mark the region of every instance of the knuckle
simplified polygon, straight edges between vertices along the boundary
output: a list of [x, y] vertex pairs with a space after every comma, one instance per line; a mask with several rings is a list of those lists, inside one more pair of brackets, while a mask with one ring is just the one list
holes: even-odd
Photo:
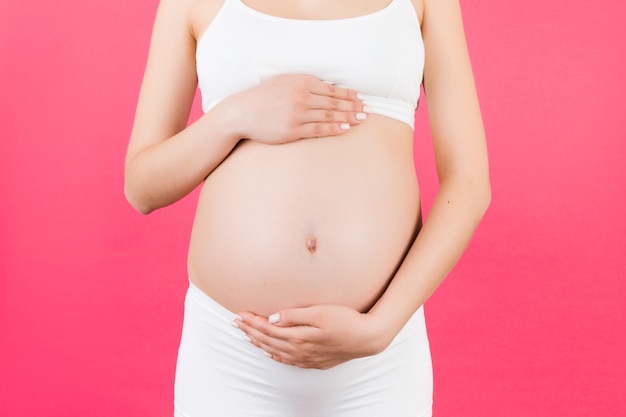
[[280, 322], [286, 325], [291, 325], [293, 321], [291, 312], [287, 311], [281, 311], [280, 314]]
[[322, 135], [323, 131], [323, 127], [321, 123], [314, 123], [313, 126], [314, 134], [316, 137]]
[[290, 130], [296, 129], [299, 125], [301, 125], [303, 121], [303, 117], [302, 114], [298, 113], [292, 113], [288, 119], [287, 120], [287, 128]]
[[338, 109], [339, 105], [339, 101], [338, 99], [333, 97], [330, 101], [330, 105], [331, 109], [335, 110]]
[[322, 313], [316, 309], [310, 313], [311, 315], [311, 320], [316, 323], [321, 322], [324, 318], [324, 317], [323, 313]]
[[302, 339], [300, 338], [296, 338], [292, 340], [291, 339], [291, 343], [296, 350], [298, 351], [302, 351], [305, 343], [306, 342]]
[[299, 77], [299, 87], [308, 91], [312, 89], [315, 82], [318, 81], [314, 76], [308, 75], [303, 75]]
[[330, 110], [327, 110], [325, 113], [325, 119], [327, 122], [331, 122], [333, 121], [335, 116], [334, 115], [334, 111]]
[[292, 90], [290, 97], [292, 102], [294, 106], [299, 107], [303, 107], [306, 103], [308, 95], [306, 91], [298, 89], [297, 89], [293, 91]]

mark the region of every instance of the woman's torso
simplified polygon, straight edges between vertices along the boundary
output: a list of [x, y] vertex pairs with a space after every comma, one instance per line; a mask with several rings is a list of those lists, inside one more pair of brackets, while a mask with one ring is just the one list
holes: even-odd
[[[283, 308], [323, 303], [343, 304], [364, 311], [376, 301], [402, 260], [418, 229], [420, 213], [419, 194], [413, 163], [412, 130], [407, 123], [379, 114], [371, 114], [364, 123], [337, 137], [301, 140], [284, 145], [266, 145], [247, 140], [242, 141], [218, 168], [209, 175], [202, 188], [192, 233], [189, 257], [189, 274], [194, 283], [219, 303], [232, 311], [249, 310], [265, 316]], [[389, 6], [384, 1], [363, 2], [363, 10], [348, 10], [329, 6], [327, 15], [315, 16], [320, 19], [366, 15], [361, 25], [371, 27]], [[278, 7], [271, 14], [290, 17], [282, 22], [291, 25], [289, 35], [297, 36], [298, 24], [310, 25], [311, 21], [298, 21], [298, 12]], [[347, 68], [338, 64], [334, 81], [352, 88], [349, 78], [341, 79]], [[324, 43], [333, 38], [333, 27], [344, 26], [337, 20], [317, 40]], [[239, 4], [259, 12], [258, 18], [264, 20], [262, 1]], [[316, 67], [320, 78], [332, 77], [333, 66]], [[247, 32], [245, 36], [262, 40], [263, 30]], [[330, 48], [359, 41], [340, 38]], [[204, 33], [203, 27], [213, 30], [213, 25], [198, 21], [198, 33]], [[362, 61], [355, 71], [355, 79], [367, 71]], [[209, 87], [198, 73], [203, 93], [210, 94]], [[199, 44], [199, 72], [203, 71], [201, 49]], [[212, 2], [201, 2], [197, 15]], [[270, 77], [281, 69], [269, 68], [266, 72]], [[389, 88], [397, 89], [402, 80], [395, 80]], [[367, 47], [352, 53], [365, 55]], [[344, 20], [358, 25], [359, 18]], [[271, 22], [273, 26], [282, 24], [279, 18]], [[287, 61], [280, 64], [289, 70]]]

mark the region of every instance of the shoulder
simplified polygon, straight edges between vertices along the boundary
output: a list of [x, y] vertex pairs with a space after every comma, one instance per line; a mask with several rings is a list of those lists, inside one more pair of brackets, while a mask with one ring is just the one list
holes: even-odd
[[411, 0], [411, 4], [412, 3], [416, 13], [416, 14], [421, 27], [421, 23], [422, 25], [424, 14], [424, 4], [425, 0]]
[[188, 3], [188, 15], [189, 29], [196, 40], [198, 40], [210, 25], [224, 4], [226, 0], [182, 0]]
[[169, 30], [180, 32], [180, 28], [186, 31], [191, 37], [197, 40], [212, 21], [226, 0], [160, 0], [156, 19], [157, 23], [162, 22], [161, 26], [165, 26]]

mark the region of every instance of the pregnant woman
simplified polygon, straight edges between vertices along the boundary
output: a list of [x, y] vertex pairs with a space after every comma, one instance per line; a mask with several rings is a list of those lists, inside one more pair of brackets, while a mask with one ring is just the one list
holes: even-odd
[[[188, 257], [189, 284], [175, 382], [175, 415], [179, 417], [427, 416], [431, 415], [432, 383], [430, 356], [422, 306], [457, 261], [486, 210], [490, 197], [486, 147], [479, 107], [465, 41], [458, 0], [161, 0], [127, 156], [125, 192], [130, 203], [143, 214], [174, 203], [202, 184]], [[422, 223], [419, 190], [413, 163], [413, 124], [422, 82], [426, 93], [440, 187], [428, 218]], [[204, 115], [187, 127], [187, 120], [197, 85], [201, 89]]]

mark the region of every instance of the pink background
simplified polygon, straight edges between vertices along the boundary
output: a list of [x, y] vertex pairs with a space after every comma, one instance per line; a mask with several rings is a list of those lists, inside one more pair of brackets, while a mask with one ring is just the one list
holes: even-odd
[[[493, 187], [493, 204], [461, 263], [426, 306], [435, 368], [435, 416], [617, 416], [626, 413], [626, 167], [626, 54], [625, 3], [621, 1], [463, 1], [466, 27], [490, 147]], [[123, 161], [146, 55], [157, 0], [125, 1], [1, 1], [0, 6], [0, 193], [0, 414], [23, 416], [172, 416], [173, 379], [186, 279], [186, 249], [196, 194], [173, 206], [143, 218], [132, 210], [123, 197]], [[436, 184], [423, 106], [418, 113], [416, 158], [427, 210], [432, 200]]]

